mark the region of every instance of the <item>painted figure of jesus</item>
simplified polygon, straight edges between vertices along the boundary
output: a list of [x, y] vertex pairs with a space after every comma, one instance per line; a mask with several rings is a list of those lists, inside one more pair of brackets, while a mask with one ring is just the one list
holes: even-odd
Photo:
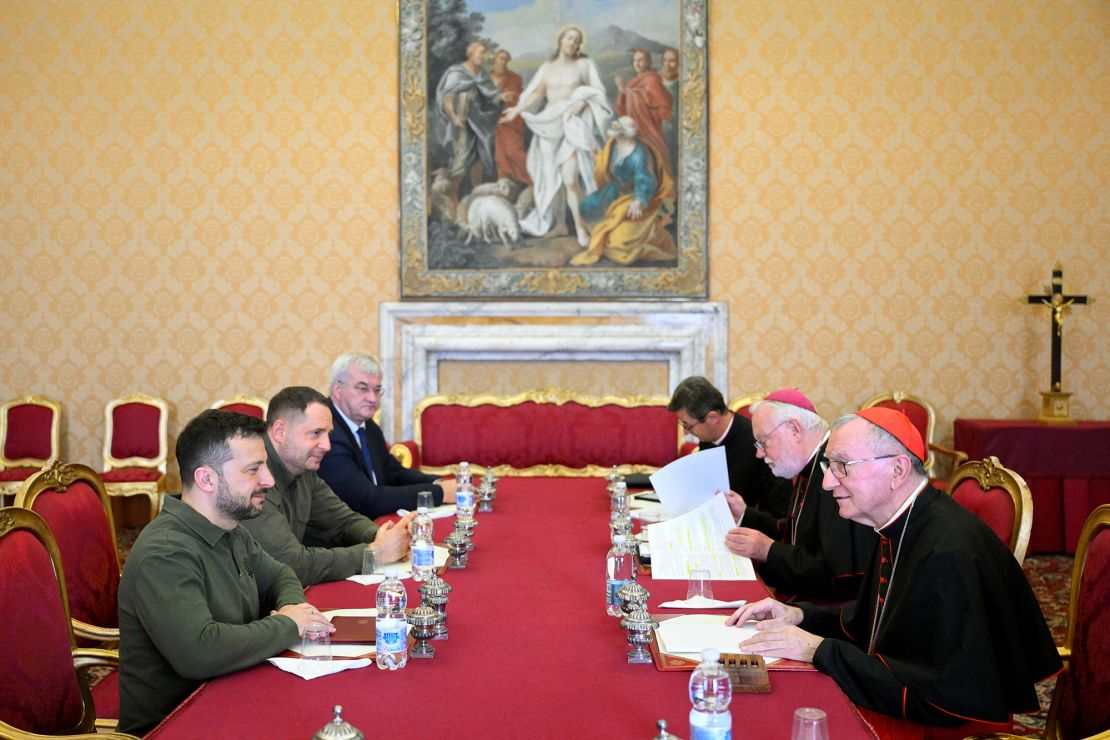
[[[579, 29], [569, 26], [559, 34], [555, 54], [539, 68], [524, 91], [519, 103], [505, 111], [502, 120], [511, 121], [521, 116], [533, 135], [527, 157], [527, 170], [533, 182], [535, 207], [520, 223], [522, 232], [534, 236], [566, 233], [565, 211], [569, 206], [579, 244], [585, 248], [589, 243], [589, 234], [580, 215], [581, 197], [596, 190], [593, 174], [594, 157], [604, 142], [605, 133], [613, 113], [596, 66], [582, 51], [583, 35]], [[541, 102], [546, 103], [535, 113]]]

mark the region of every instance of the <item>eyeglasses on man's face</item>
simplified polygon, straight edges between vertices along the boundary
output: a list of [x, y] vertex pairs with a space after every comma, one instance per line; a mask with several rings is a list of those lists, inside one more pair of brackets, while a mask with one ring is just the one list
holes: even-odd
[[762, 438], [756, 436], [754, 445], [757, 450], [765, 453], [766, 451], [765, 445], [770, 438], [775, 432], [777, 430], [785, 424], [789, 420], [783, 420], [769, 431], [768, 433], [762, 436]]
[[704, 418], [689, 422], [679, 420], [681, 427], [687, 432], [691, 432], [694, 428], [703, 423], [704, 423], [707, 417], [702, 417]]
[[823, 472], [831, 471], [834, 476], [838, 479], [843, 479], [847, 477], [849, 473], [848, 467], [852, 465], [886, 459], [897, 457], [897, 453], [861, 459], [844, 461], [822, 458], [821, 465]]

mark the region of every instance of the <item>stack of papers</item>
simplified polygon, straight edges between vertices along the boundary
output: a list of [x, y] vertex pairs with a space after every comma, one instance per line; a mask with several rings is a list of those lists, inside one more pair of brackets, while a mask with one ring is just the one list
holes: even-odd
[[730, 553], [724, 545], [725, 535], [735, 524], [723, 495], [716, 495], [693, 510], [667, 521], [649, 525], [648, 530], [653, 579], [686, 580], [693, 569], [709, 570], [711, 580], [755, 580], [755, 571], [750, 559]]
[[[728, 626], [724, 624], [728, 617], [721, 615], [686, 615], [662, 621], [655, 632], [659, 648], [661, 652], [686, 658], [698, 660], [702, 649], [714, 648], [723, 653], [743, 653], [739, 644], [756, 633], [755, 627], [750, 624], [739, 626]], [[765, 657], [764, 664], [770, 664], [780, 659]]]

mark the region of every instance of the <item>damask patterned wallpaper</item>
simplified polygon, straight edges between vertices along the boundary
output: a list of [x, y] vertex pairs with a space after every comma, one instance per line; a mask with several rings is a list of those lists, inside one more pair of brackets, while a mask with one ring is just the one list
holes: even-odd
[[[171, 434], [210, 402], [238, 391], [267, 396], [288, 383], [323, 384], [330, 359], [349, 347], [378, 348], [378, 303], [398, 299], [397, 40], [394, 3], [377, 0], [3, 0], [0, 11], [0, 398], [37, 392], [65, 404], [65, 456], [97, 464], [107, 399], [141, 388], [172, 404]], [[1101, 299], [1067, 318], [1064, 389], [1076, 391], [1073, 412], [1084, 418], [1110, 418], [1110, 4], [1102, 0], [874, 2], [870, 0], [719, 0], [710, 3], [710, 298], [730, 303], [730, 393], [799, 385], [831, 416], [853, 408], [880, 388], [913, 389], [938, 405], [941, 436], [950, 436], [954, 416], [1035, 416], [1038, 390], [1047, 387], [1048, 318], [1020, 299], [1045, 284], [1054, 261], [1063, 261], [1067, 288]], [[612, 367], [597, 375], [560, 365], [540, 369], [516, 363], [489, 372], [496, 391], [617, 379], [621, 392], [665, 393], [658, 368]], [[473, 390], [474, 376], [447, 366], [444, 390]]]

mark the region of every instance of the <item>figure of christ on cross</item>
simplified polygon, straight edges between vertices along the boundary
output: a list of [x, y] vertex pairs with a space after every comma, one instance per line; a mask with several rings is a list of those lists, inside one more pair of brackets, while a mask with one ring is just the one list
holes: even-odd
[[1061, 374], [1062, 329], [1065, 309], [1073, 304], [1080, 305], [1088, 305], [1088, 297], [1084, 295], [1065, 295], [1063, 287], [1062, 266], [1058, 263], [1053, 267], [1051, 291], [1046, 288], [1046, 295], [1031, 295], [1027, 297], [1028, 304], [1044, 305], [1050, 308], [1051, 330], [1051, 392], [1058, 393], [1062, 392], [1061, 381]]

